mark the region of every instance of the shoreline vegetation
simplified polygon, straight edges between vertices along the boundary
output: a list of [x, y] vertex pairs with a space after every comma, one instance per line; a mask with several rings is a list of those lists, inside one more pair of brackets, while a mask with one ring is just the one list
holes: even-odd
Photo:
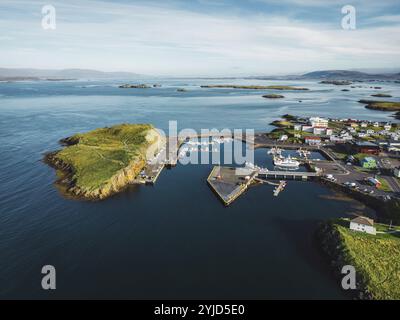
[[121, 124], [115, 126], [96, 129], [87, 133], [79, 134], [60, 140], [65, 148], [45, 155], [44, 160], [48, 164], [57, 169], [58, 179], [55, 183], [68, 195], [89, 200], [99, 200], [104, 199], [120, 191], [134, 181], [146, 164], [147, 156], [155, 154], [158, 150], [163, 139], [158, 131], [150, 124]]
[[375, 299], [379, 300], [392, 299], [400, 299], [400, 288], [398, 284], [400, 281], [400, 249], [400, 230], [390, 229], [387, 225], [379, 224], [375, 224], [377, 231], [377, 235], [370, 235], [365, 233], [353, 231], [349, 229], [350, 220], [346, 219], [338, 219], [322, 223], [317, 230], [317, 238], [323, 252], [328, 259], [333, 270], [338, 279], [342, 278], [341, 270], [344, 265], [353, 265], [356, 271], [356, 289], [353, 293], [357, 299]]
[[365, 108], [375, 110], [392, 112], [396, 112], [394, 115], [395, 118], [400, 120], [400, 102], [386, 101], [366, 100], [362, 99], [357, 102], [362, 103], [366, 105]]
[[228, 85], [222, 84], [220, 85], [202, 85], [199, 87], [204, 88], [223, 88], [238, 89], [242, 89], [263, 90], [296, 90], [305, 91], [309, 90], [308, 88], [283, 85], [272, 85], [268, 86], [252, 85]]

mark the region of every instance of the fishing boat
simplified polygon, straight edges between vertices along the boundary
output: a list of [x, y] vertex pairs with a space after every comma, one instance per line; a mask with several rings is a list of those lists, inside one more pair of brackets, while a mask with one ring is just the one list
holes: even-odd
[[273, 160], [274, 166], [287, 169], [298, 169], [300, 165], [300, 162], [296, 160], [293, 160], [290, 156], [290, 155], [286, 158], [277, 157], [275, 156]]

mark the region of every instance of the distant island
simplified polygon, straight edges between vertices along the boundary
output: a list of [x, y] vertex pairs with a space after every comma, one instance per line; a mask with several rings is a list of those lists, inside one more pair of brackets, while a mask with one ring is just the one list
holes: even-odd
[[121, 124], [111, 127], [102, 128], [81, 134], [77, 134], [61, 140], [62, 144], [67, 145], [64, 149], [50, 153], [45, 156], [45, 162], [57, 169], [59, 178], [57, 183], [66, 194], [85, 199], [97, 200], [106, 198], [122, 189], [134, 181], [146, 164], [147, 156], [156, 154], [162, 144], [164, 138], [160, 134], [151, 124]]
[[308, 88], [298, 87], [283, 85], [272, 85], [268, 86], [252, 85], [202, 85], [201, 88], [223, 88], [242, 89], [263, 90], [309, 90]]
[[144, 84], [123, 84], [125, 85], [120, 85], [119, 88], [140, 88], [144, 89], [151, 88], [151, 86]]
[[389, 94], [379, 93], [375, 94], [373, 94], [370, 96], [377, 97], [385, 97], [389, 98], [393, 97]]
[[269, 94], [261, 96], [264, 98], [273, 99], [277, 99], [284, 98], [284, 96], [283, 95], [273, 94]]
[[361, 99], [363, 100], [359, 100], [359, 104], [360, 103], [366, 104], [366, 108], [368, 109], [384, 111], [393, 112], [397, 111], [395, 115], [395, 119], [400, 119], [400, 102], [385, 101], [367, 100]]
[[324, 84], [342, 85], [351, 85], [352, 83], [351, 81], [345, 80], [324, 80], [319, 83]]

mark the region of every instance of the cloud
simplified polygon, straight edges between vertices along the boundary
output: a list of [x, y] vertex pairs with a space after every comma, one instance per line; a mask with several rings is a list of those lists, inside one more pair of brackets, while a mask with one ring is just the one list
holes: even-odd
[[[340, 15], [337, 21], [320, 22], [289, 19], [286, 15], [255, 12], [242, 15], [235, 11], [213, 13], [159, 3], [135, 4], [118, 4], [101, 1], [82, 1], [54, 2], [57, 12], [57, 30], [45, 31], [40, 28], [40, 7], [37, 1], [12, 1], [3, 0], [1, 5], [9, 9], [25, 10], [25, 18], [21, 19], [21, 10], [17, 17], [8, 16], [0, 21], [0, 29], [6, 30], [11, 40], [2, 43], [1, 60], [8, 61], [13, 66], [25, 66], [28, 61], [42, 68], [84, 67], [105, 70], [126, 70], [143, 73], [185, 75], [201, 74], [206, 75], [229, 75], [236, 72], [253, 73], [284, 73], [317, 68], [343, 68], [373, 66], [382, 67], [397, 63], [400, 46], [398, 38], [400, 27], [397, 23], [386, 26], [377, 26], [349, 31], [340, 29]], [[33, 50], [17, 50], [22, 46]], [[294, 3], [298, 0], [282, 0]]]

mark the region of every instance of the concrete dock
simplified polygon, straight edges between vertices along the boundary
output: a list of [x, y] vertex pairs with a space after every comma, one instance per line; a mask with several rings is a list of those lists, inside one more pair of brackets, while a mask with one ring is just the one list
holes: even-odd
[[212, 189], [226, 206], [230, 204], [242, 194], [244, 193], [254, 180], [257, 176], [257, 172], [251, 169], [228, 167], [215, 166], [212, 170], [207, 180], [208, 183]]

